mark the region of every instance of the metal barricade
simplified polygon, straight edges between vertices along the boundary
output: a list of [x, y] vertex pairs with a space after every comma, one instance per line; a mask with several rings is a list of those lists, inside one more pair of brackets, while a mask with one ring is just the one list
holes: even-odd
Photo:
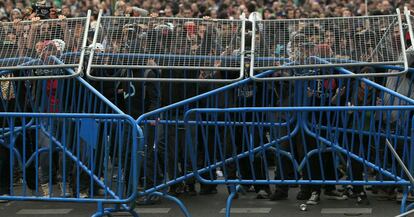
[[[413, 167], [412, 156], [414, 152], [411, 147], [413, 135], [412, 124], [414, 120], [412, 115], [413, 105], [412, 77], [402, 76], [395, 77], [375, 78], [344, 78], [286, 81], [270, 81], [260, 82], [260, 87], [254, 86], [248, 104], [246, 88], [255, 82], [252, 78], [206, 93], [210, 99], [233, 93], [237, 94], [232, 100], [242, 97], [244, 103], [224, 108], [205, 107], [187, 110], [184, 120], [186, 131], [185, 148], [190, 154], [195, 176], [202, 184], [211, 185], [226, 184], [231, 192], [227, 201], [226, 217], [230, 215], [231, 202], [241, 185], [254, 185], [254, 188], [266, 190], [273, 183], [279, 188], [285, 188], [291, 184], [309, 185], [316, 190], [323, 185], [387, 185], [398, 186], [404, 189], [404, 193], [401, 212], [412, 207], [406, 205], [407, 194], [414, 182], [412, 175]], [[263, 77], [275, 75], [273, 70], [257, 75]], [[385, 67], [397, 71], [403, 69], [390, 66]], [[339, 68], [342, 73], [352, 73], [345, 69]], [[319, 70], [335, 70], [326, 67]], [[375, 178], [369, 177], [371, 173], [375, 173]], [[222, 178], [216, 175], [223, 174]]]
[[89, 78], [103, 80], [108, 79], [90, 74], [91, 69], [123, 68], [128, 69], [159, 69], [192, 70], [197, 71], [204, 70], [227, 71], [230, 76], [221, 78], [199, 78], [200, 74], [196, 74], [194, 78], [179, 78], [175, 77], [157, 78], [145, 78], [135, 77], [125, 78], [118, 75], [118, 79], [135, 80], [177, 82], [229, 82], [243, 79], [245, 34], [245, 19], [237, 20], [196, 19], [174, 18], [125, 17], [108, 17], [99, 15], [88, 66], [87, 74]]
[[[1, 81], [1, 110], [0, 117], [2, 125], [0, 132], [1, 165], [2, 191], [7, 191], [8, 196], [0, 196], [1, 200], [96, 203], [99, 209], [93, 216], [100, 216], [119, 211], [126, 211], [136, 215], [129, 203], [137, 197], [139, 166], [139, 159], [138, 155], [142, 141], [142, 132], [131, 117], [126, 115], [82, 78], [77, 77], [69, 79], [31, 80], [19, 81]], [[75, 74], [73, 70], [65, 69], [67, 74]], [[114, 208], [103, 207], [108, 204], [116, 204]], [[44, 70], [40, 68], [35, 70]]]
[[79, 76], [82, 71], [83, 64], [90, 22], [91, 13], [89, 10], [86, 17], [78, 18], [51, 19], [43, 20], [8, 22], [0, 22], [0, 70], [20, 70], [35, 69], [42, 67], [44, 72], [59, 68], [78, 68], [75, 74], [57, 74], [41, 73], [35, 74], [30, 71], [26, 71], [26, 73], [15, 73], [7, 77], [1, 76], [0, 80], [17, 80], [34, 79], [65, 78]]
[[410, 10], [407, 10], [409, 9], [405, 7], [404, 10], [405, 18], [408, 26], [410, 41], [411, 41], [411, 45], [413, 45], [414, 41], [414, 32], [413, 28], [414, 24], [414, 16], [412, 15]]
[[[399, 9], [396, 15], [333, 18], [280, 20], [259, 20], [255, 15], [252, 24], [251, 57], [251, 66], [250, 76], [256, 80], [307, 79], [337, 77], [395, 76], [406, 72], [408, 67], [405, 58], [405, 48], [403, 24]], [[403, 67], [402, 71], [390, 73], [372, 73], [361, 75], [339, 75], [301, 74], [297, 73], [287, 74], [277, 77], [258, 78], [256, 74], [269, 69], [274, 69], [280, 71], [297, 68], [301, 69], [306, 68], [339, 67], [367, 66], [369, 65], [397, 65]], [[317, 60], [322, 58], [324, 61]]]

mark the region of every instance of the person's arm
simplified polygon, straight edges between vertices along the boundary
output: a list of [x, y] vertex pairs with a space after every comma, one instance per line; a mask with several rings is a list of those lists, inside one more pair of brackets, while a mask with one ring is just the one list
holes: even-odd
[[28, 38], [27, 48], [29, 49], [34, 48], [34, 45], [38, 42], [34, 39], [36, 39], [36, 33], [38, 33], [38, 30], [40, 26], [40, 19], [39, 17], [35, 17], [31, 19], [32, 23], [29, 33]]

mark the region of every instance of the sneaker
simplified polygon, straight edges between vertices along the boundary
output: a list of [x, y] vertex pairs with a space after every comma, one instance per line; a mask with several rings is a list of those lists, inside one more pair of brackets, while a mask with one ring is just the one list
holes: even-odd
[[[0, 200], [0, 203], [7, 203], [10, 201], [6, 200]], [[6, 197], [10, 195], [7, 194], [2, 194], [4, 195], [0, 195], [0, 197]]]
[[61, 196], [64, 197], [71, 197], [72, 195], [72, 190], [68, 182], [65, 183], [65, 184], [61, 182], [59, 182], [59, 186], [61, 191]]
[[89, 196], [87, 192], [79, 192], [79, 198], [82, 199], [88, 198]]
[[[403, 193], [401, 192], [397, 192], [396, 199], [397, 202], [401, 202], [403, 197]], [[407, 202], [414, 202], [414, 197], [412, 193], [408, 193], [407, 198]]]
[[147, 196], [139, 197], [138, 198], [135, 203], [137, 204], [135, 205], [153, 205], [159, 203], [160, 203], [161, 199], [160, 196], [156, 195], [151, 195]]
[[278, 189], [277, 189], [270, 195], [269, 199], [272, 201], [285, 200], [288, 198], [288, 193], [282, 190]]
[[41, 189], [40, 187], [41, 191], [41, 196], [44, 197], [50, 197], [49, 186], [49, 184], [47, 183], [45, 184], [41, 184]]
[[357, 196], [357, 195], [354, 191], [353, 187], [352, 186], [348, 186], [344, 189], [344, 193], [342, 194], [344, 194], [349, 198], [356, 198]]
[[361, 193], [357, 195], [357, 204], [360, 205], [369, 205], [370, 203], [367, 197], [366, 192], [361, 192]]
[[41, 189], [38, 190], [40, 191], [37, 191], [33, 189], [31, 189], [32, 196], [37, 197], [41, 197], [42, 195]]
[[184, 190], [185, 188], [183, 183], [177, 183], [179, 184], [172, 185], [169, 189], [168, 194], [175, 197], [179, 196], [179, 195], [184, 193]]
[[188, 195], [192, 196], [196, 196], [197, 195], [197, 191], [195, 189], [195, 185], [193, 184], [188, 184], [187, 187], [187, 191]]
[[268, 190], [261, 189], [263, 190], [259, 190], [259, 192], [257, 192], [257, 196], [256, 199], [269, 199], [270, 194], [271, 194], [270, 190], [266, 191]]
[[325, 189], [324, 196], [324, 197], [330, 200], [346, 200], [348, 199], [347, 195], [344, 194], [337, 191], [338, 190], [334, 190], [326, 191]]
[[309, 205], [315, 205], [319, 204], [320, 200], [320, 192], [314, 191], [313, 193], [312, 191], [311, 197], [307, 200], [306, 204]]
[[299, 191], [296, 197], [297, 200], [308, 200], [311, 196], [311, 192], [309, 191], [308, 191], [303, 190]]

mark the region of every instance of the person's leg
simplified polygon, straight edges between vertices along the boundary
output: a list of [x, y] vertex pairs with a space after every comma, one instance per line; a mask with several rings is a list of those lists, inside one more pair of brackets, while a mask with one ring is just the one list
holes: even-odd
[[[217, 141], [219, 140], [222, 141], [222, 132], [217, 132], [218, 126], [211, 126], [201, 125], [198, 137], [199, 163], [200, 168], [205, 168], [209, 166], [216, 161], [220, 161], [220, 158], [218, 154], [219, 149]], [[200, 194], [216, 194], [217, 192], [216, 185], [210, 185], [200, 184]], [[216, 169], [212, 169], [212, 170], [201, 175], [201, 177], [207, 180], [215, 180], [217, 177], [216, 173]]]
[[47, 150], [39, 154], [39, 180], [41, 187], [42, 195], [45, 196], [49, 196], [50, 191], [49, 187], [49, 183], [50, 179], [49, 178], [51, 174], [52, 165], [50, 163], [52, 156], [49, 154], [54, 151], [49, 149], [50, 148], [50, 144], [51, 142], [48, 136], [40, 129], [39, 128], [38, 139], [38, 150], [42, 149], [43, 148], [47, 148]]
[[[295, 144], [291, 140], [287, 140], [277, 144], [276, 149], [274, 154], [275, 156], [275, 163], [276, 167], [275, 174], [275, 180], [293, 180], [295, 171], [292, 160], [296, 159], [290, 159], [279, 152], [284, 151], [289, 152], [292, 156], [296, 156]], [[274, 193], [270, 197], [271, 200], [279, 200], [286, 199], [288, 196], [289, 185], [276, 185]], [[270, 142], [280, 138], [287, 135], [287, 127], [274, 127], [270, 133]]]
[[10, 194], [10, 150], [2, 145], [0, 145], [0, 196], [2, 195], [6, 195]]

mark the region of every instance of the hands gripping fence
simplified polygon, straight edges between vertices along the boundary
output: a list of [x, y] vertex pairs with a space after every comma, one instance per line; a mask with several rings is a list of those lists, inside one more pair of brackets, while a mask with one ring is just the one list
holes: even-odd
[[[34, 75], [28, 79], [70, 77], [78, 74], [69, 69], [57, 69], [76, 66], [72, 64], [84, 51], [37, 59], [20, 54], [0, 61], [5, 64], [26, 67], [26, 71], [5, 71], [9, 66], [3, 68], [2, 75], [10, 75], [3, 80], [8, 88], [2, 88], [4, 109], [15, 113], [3, 115], [3, 145], [10, 154], [10, 172], [14, 171], [16, 159], [22, 170], [23, 186], [30, 185], [35, 189], [33, 196], [28, 192], [31, 186], [16, 190], [10, 185], [13, 195], [4, 199], [85, 202], [95, 202], [99, 204], [97, 216], [124, 209], [136, 215], [128, 203], [137, 197], [144, 200], [154, 195], [163, 196], [177, 203], [186, 216], [190, 215], [182, 202], [167, 194], [167, 189], [183, 182], [192, 183], [196, 179], [205, 184], [227, 184], [231, 192], [227, 205], [227, 216], [230, 210], [231, 202], [240, 184], [252, 184], [257, 186], [294, 184], [317, 185], [324, 184], [395, 185], [404, 187], [403, 211], [407, 208], [405, 200], [411, 185], [406, 170], [412, 171], [411, 158], [411, 73], [403, 74], [409, 69], [402, 34], [402, 19], [398, 15], [359, 18], [277, 21], [254, 21], [250, 29], [244, 20], [215, 20], [164, 18], [127, 18], [99, 16], [88, 62], [87, 75], [94, 87], [100, 90], [101, 94], [80, 78], [64, 80], [8, 81]], [[337, 25], [353, 28], [355, 34], [342, 37], [347, 43], [344, 47], [328, 44], [330, 38], [341, 38], [341, 33], [322, 28]], [[60, 153], [59, 173], [64, 187], [62, 192], [51, 188], [54, 180], [51, 156], [55, 153]], [[328, 170], [320, 164], [325, 158], [332, 159], [333, 165], [341, 166], [342, 172]], [[34, 73], [45, 65], [55, 77], [40, 77]], [[48, 184], [51, 195], [42, 199], [38, 195], [44, 182]], [[55, 193], [67, 193], [66, 183], [72, 183], [73, 194], [62, 198]], [[363, 66], [370, 66], [382, 71], [369, 80], [360, 76], [371, 76], [372, 68]], [[295, 40], [282, 36], [287, 32], [299, 32]], [[372, 171], [378, 177], [376, 181], [369, 180], [365, 171]], [[39, 148], [39, 137], [47, 141], [49, 147]], [[217, 180], [214, 174], [219, 167], [225, 176]], [[106, 202], [119, 204], [113, 209], [102, 207]], [[272, 161], [280, 168], [274, 173], [269, 171]], [[138, 128], [123, 111], [137, 119]], [[355, 52], [345, 55], [339, 54], [353, 47]], [[235, 82], [225, 87], [213, 82]], [[48, 176], [42, 176], [41, 164], [47, 169]], [[285, 166], [293, 168], [294, 174], [285, 173]], [[355, 45], [362, 40], [369, 40], [363, 47]], [[27, 176], [35, 177], [35, 183], [29, 184]], [[17, 104], [10, 97], [13, 87]], [[285, 55], [290, 45], [292, 56]], [[370, 152], [364, 155], [354, 148]], [[250, 78], [238, 81], [246, 76], [249, 70]], [[374, 33], [364, 30], [371, 26]], [[32, 153], [27, 153], [27, 147], [32, 147]], [[113, 101], [116, 106], [109, 102], [105, 97]], [[89, 198], [80, 198], [86, 194]]]
[[[71, 18], [29, 21], [9, 22], [0, 22], [0, 55], [0, 70], [15, 70], [6, 77], [1, 77], [1, 80], [16, 80], [35, 79], [66, 78], [78, 76], [82, 73], [90, 23], [91, 12], [88, 11], [87, 16], [80, 18]], [[65, 68], [77, 68], [75, 74], [64, 74], [68, 71], [61, 70], [62, 74], [56, 74], [46, 73], [46, 71], [58, 71], [52, 69], [62, 69]], [[39, 69], [40, 67], [45, 70], [35, 73], [33, 69]], [[18, 70], [27, 70], [23, 73], [18, 73]], [[60, 62], [55, 61], [55, 58], [59, 58]]]

